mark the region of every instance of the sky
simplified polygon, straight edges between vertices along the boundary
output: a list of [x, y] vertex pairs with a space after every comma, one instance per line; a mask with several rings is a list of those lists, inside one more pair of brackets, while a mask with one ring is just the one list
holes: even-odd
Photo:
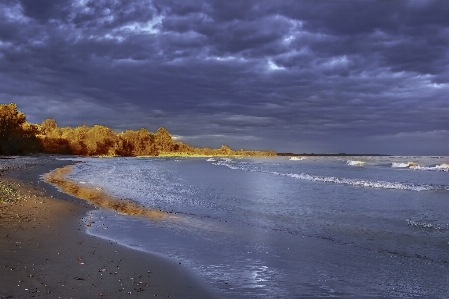
[[279, 152], [312, 153], [373, 153], [399, 155], [449, 155], [449, 1], [416, 0], [412, 1], [390, 0], [377, 1], [309, 0], [256, 1], [128, 0], [1, 0], [0, 5], [0, 103], [15, 102], [31, 123], [40, 123], [46, 118], [54, 118], [60, 126], [102, 124], [119, 131], [144, 127], [152, 131], [163, 125], [178, 140], [196, 146], [218, 147], [225, 143], [234, 149], [271, 149]]

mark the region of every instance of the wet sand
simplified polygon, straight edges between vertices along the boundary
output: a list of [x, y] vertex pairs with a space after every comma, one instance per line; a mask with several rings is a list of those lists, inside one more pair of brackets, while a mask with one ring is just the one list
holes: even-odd
[[[21, 198], [13, 203], [0, 203], [0, 298], [155, 298], [218, 298], [210, 289], [191, 272], [177, 262], [155, 255], [138, 251], [86, 234], [82, 216], [94, 208], [89, 203], [58, 191], [55, 187], [40, 181], [39, 176], [52, 170], [71, 163], [67, 161], [59, 161], [47, 156], [41, 156], [32, 163], [19, 163], [20, 158], [0, 163], [0, 185], [6, 190], [13, 190], [13, 196]], [[11, 162], [19, 164], [19, 169], [10, 169], [4, 166]]]
[[161, 220], [172, 216], [168, 213], [162, 211], [145, 208], [128, 199], [115, 198], [103, 192], [101, 188], [79, 184], [66, 178], [66, 176], [71, 170], [71, 165], [67, 165], [63, 167], [58, 168], [43, 176], [44, 181], [58, 187], [63, 192], [80, 199], [84, 199], [95, 206], [105, 209], [113, 210], [119, 213], [129, 215], [145, 217], [154, 220]]

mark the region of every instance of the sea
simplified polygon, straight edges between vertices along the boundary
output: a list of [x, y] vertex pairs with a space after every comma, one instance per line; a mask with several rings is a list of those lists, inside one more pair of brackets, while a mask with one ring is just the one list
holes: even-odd
[[92, 225], [86, 228], [88, 234], [107, 239], [137, 250], [164, 256], [194, 272], [206, 284], [224, 298], [449, 298], [449, 157], [385, 157], [374, 156], [370, 157], [301, 157], [247, 158], [224, 157], [184, 158], [179, 157], [115, 158], [79, 158], [68, 178], [82, 184], [98, 188], [117, 198], [129, 199], [143, 206], [167, 212], [169, 217], [158, 220], [119, 214], [111, 210], [97, 209], [89, 212], [84, 219]]

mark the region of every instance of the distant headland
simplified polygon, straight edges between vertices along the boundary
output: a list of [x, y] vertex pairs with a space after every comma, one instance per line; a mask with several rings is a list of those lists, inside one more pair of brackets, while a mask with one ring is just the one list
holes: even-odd
[[276, 152], [270, 151], [244, 150], [233, 150], [226, 145], [222, 145], [219, 149], [207, 148], [197, 148], [178, 141], [173, 140], [172, 136], [165, 128], [161, 127], [154, 133], [142, 128], [136, 131], [128, 130], [121, 132], [116, 132], [108, 127], [100, 125], [89, 126], [83, 125], [76, 127], [59, 127], [54, 119], [46, 119], [40, 124], [32, 124], [27, 122], [25, 113], [18, 111], [16, 103], [0, 104], [0, 155], [20, 155], [38, 153], [109, 157], [118, 156], [276, 156]]

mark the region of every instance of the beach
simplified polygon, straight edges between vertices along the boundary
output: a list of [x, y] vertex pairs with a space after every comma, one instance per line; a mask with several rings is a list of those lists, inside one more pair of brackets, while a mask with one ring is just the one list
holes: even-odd
[[152, 297], [175, 298], [216, 298], [215, 294], [211, 291], [190, 271], [177, 261], [167, 259], [158, 255], [137, 251], [104, 239], [85, 234], [86, 224], [82, 219], [85, 213], [94, 209], [89, 203], [58, 191], [55, 187], [43, 182], [40, 178], [42, 174], [71, 163], [70, 161], [61, 161], [49, 156], [38, 157], [17, 157], [13, 159], [2, 159], [0, 165], [0, 184], [4, 190], [11, 190], [11, 196], [20, 198], [13, 203], [0, 203], [0, 298], [147, 298]]
[[[143, 251], [157, 253], [180, 262], [200, 276], [202, 281], [225, 298], [242, 299], [267, 298], [445, 298], [448, 292], [448, 264], [447, 255], [449, 228], [447, 217], [449, 211], [448, 194], [448, 157], [307, 157], [301, 160], [291, 160], [287, 157], [266, 158], [204, 157], [191, 158], [177, 157], [121, 157], [102, 159], [86, 157], [78, 159], [65, 178], [78, 186], [89, 186], [115, 198], [126, 198], [148, 209], [164, 211], [170, 216], [161, 221], [127, 215], [106, 209], [99, 209], [89, 212], [85, 219], [92, 225], [86, 228], [87, 233]], [[76, 192], [84, 190], [75, 186]]]
[[[354, 157], [350, 159], [337, 157], [314, 157], [297, 160], [284, 157], [263, 159], [226, 157], [199, 158], [165, 157], [122, 157], [108, 158], [48, 156], [43, 155], [0, 159], [0, 298], [161, 298], [235, 298], [241, 299], [264, 298], [445, 298], [448, 292], [449, 263], [447, 256], [449, 229], [447, 218], [449, 210], [447, 181], [449, 157]], [[50, 174], [44, 177], [53, 184], [44, 183], [42, 174]]]

